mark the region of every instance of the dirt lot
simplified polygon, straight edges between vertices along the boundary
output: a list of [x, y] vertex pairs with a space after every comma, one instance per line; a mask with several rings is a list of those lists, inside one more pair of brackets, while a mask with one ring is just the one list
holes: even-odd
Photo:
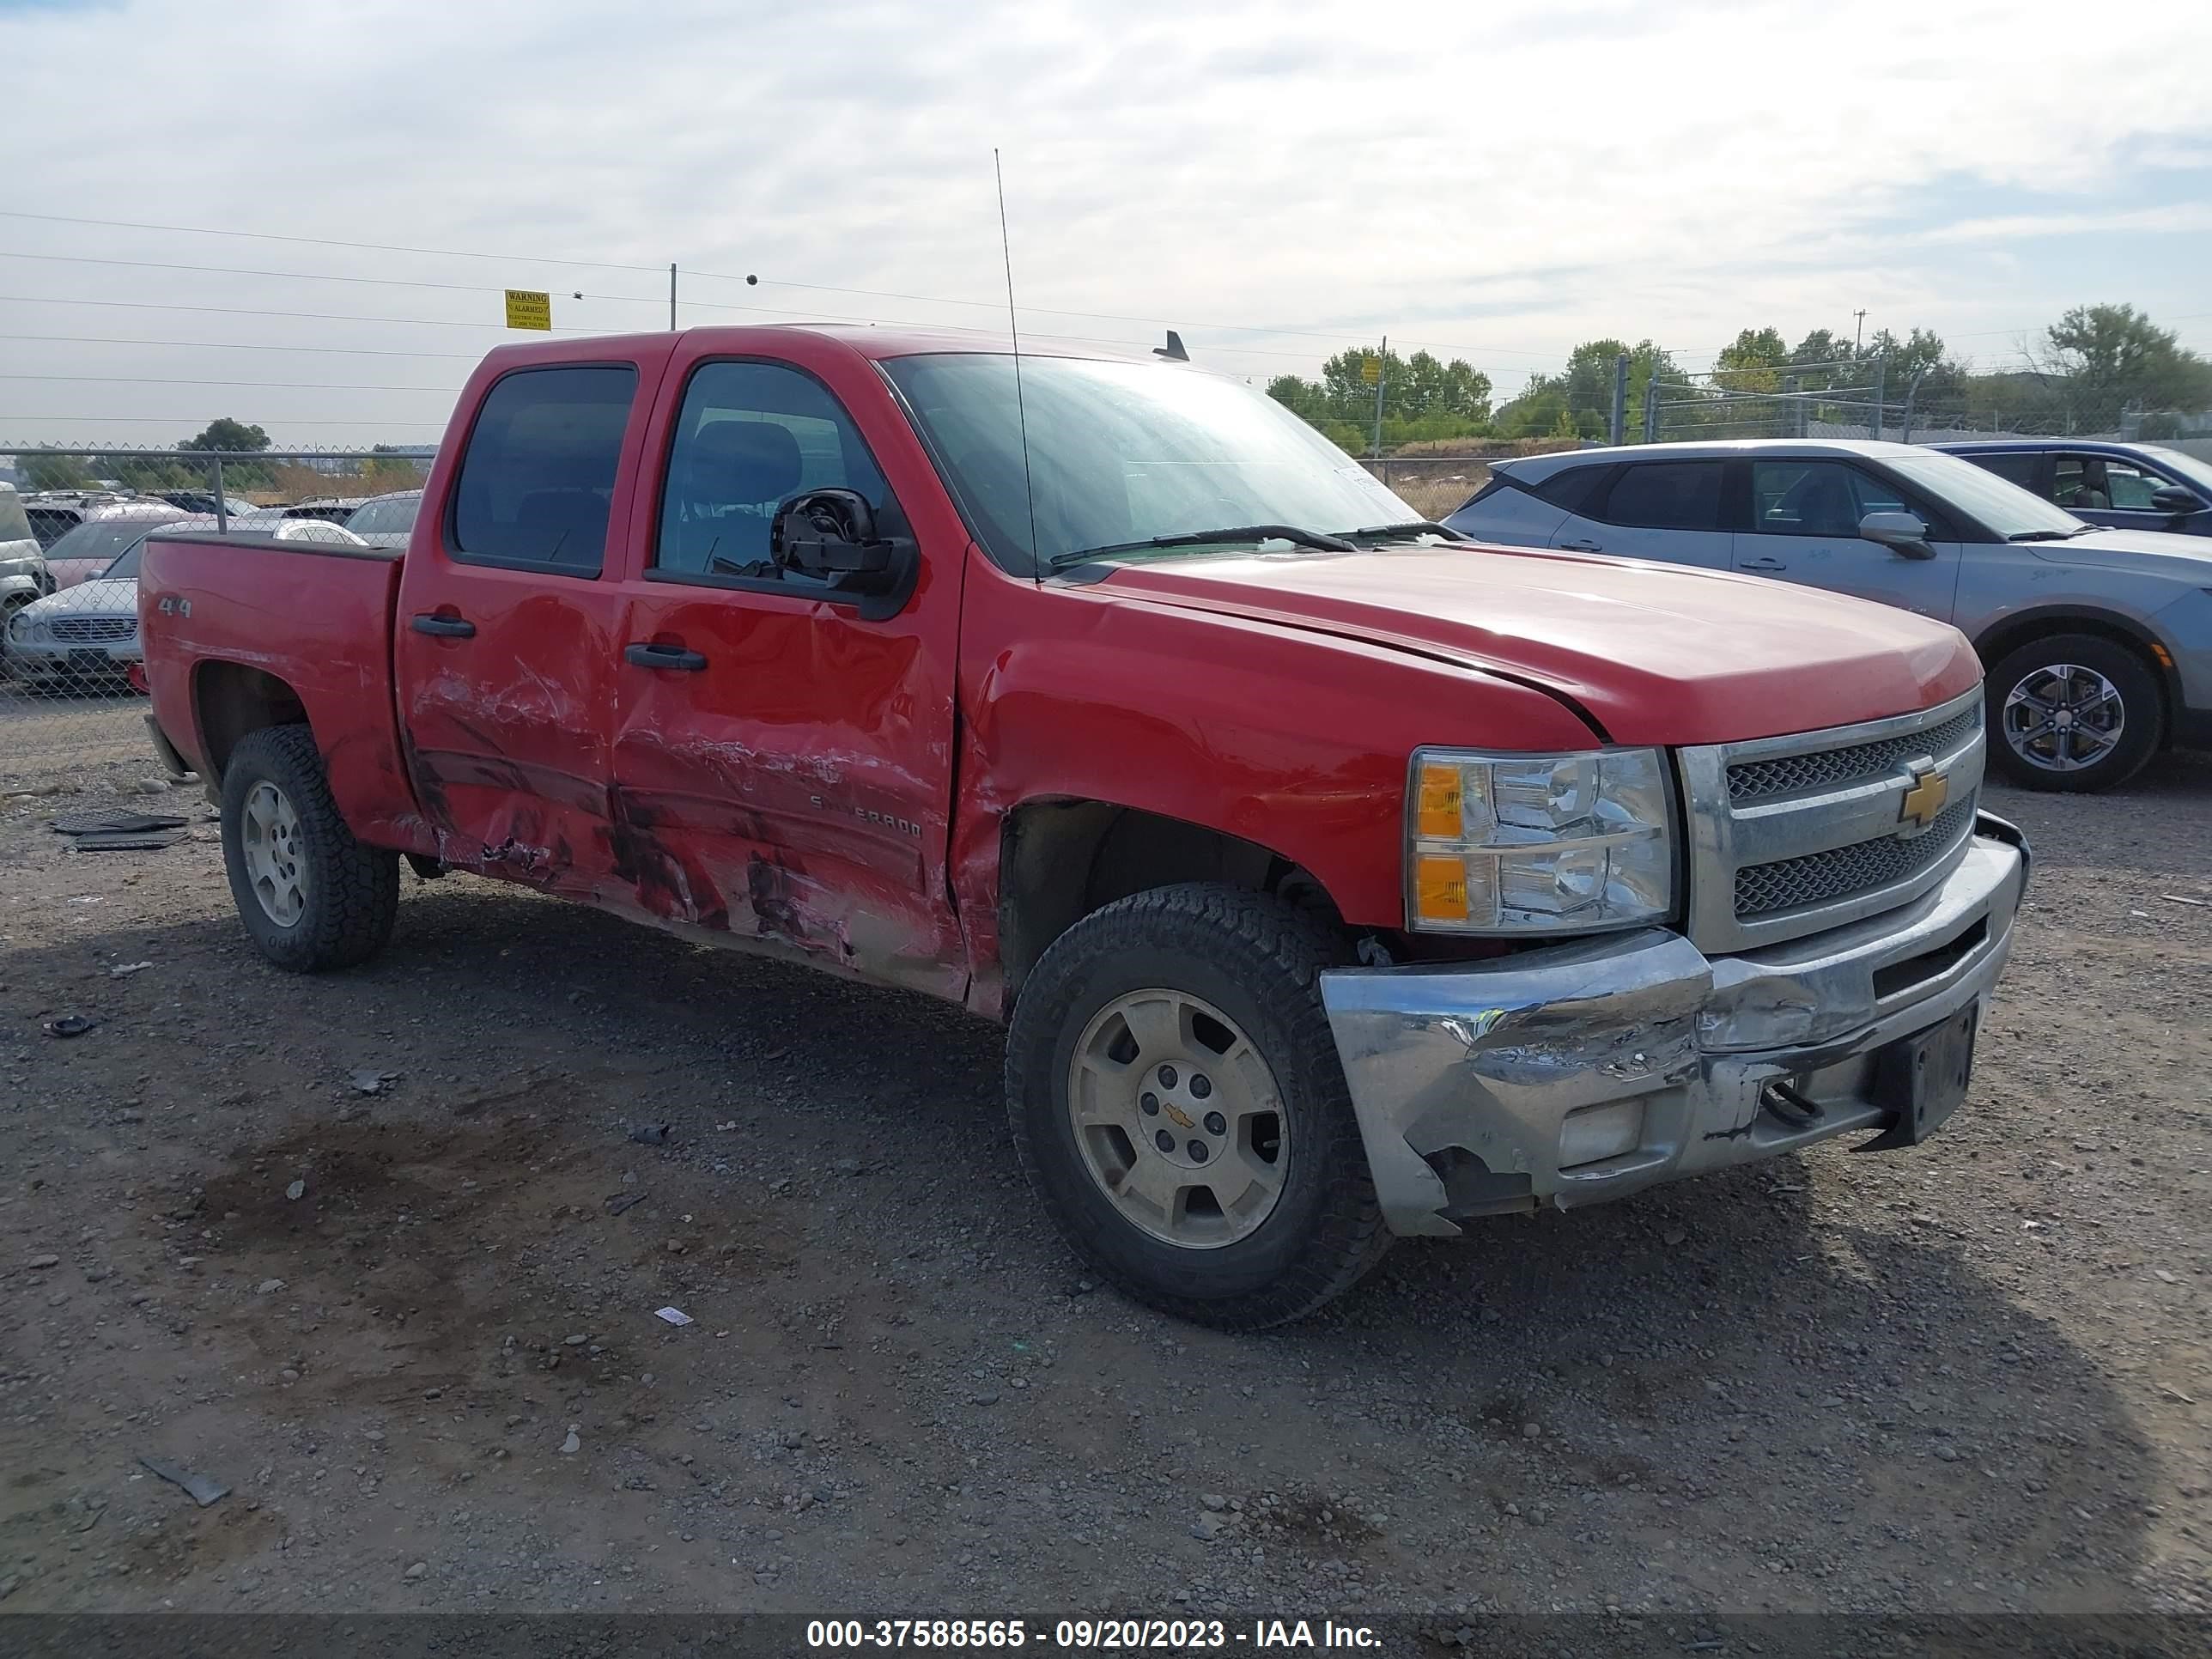
[[[2199, 1609], [2212, 1602], [2212, 1356], [2206, 1319], [2212, 1164], [2211, 908], [2212, 838], [2212, 764], [2168, 763], [2117, 799], [1995, 798], [2035, 839], [2038, 878], [1970, 1105], [1931, 1147], [1871, 1158], [1832, 1149], [1584, 1212], [1492, 1224], [1464, 1244], [1401, 1245], [1375, 1278], [1319, 1319], [1257, 1339], [1204, 1334], [1091, 1290], [1019, 1182], [1001, 1130], [996, 1033], [945, 1007], [765, 967], [466, 878], [410, 888], [393, 948], [366, 971], [305, 981], [270, 970], [245, 947], [196, 793], [131, 794], [154, 771], [122, 707], [63, 738], [36, 713], [2, 723], [0, 1024], [0, 1595], [16, 1610], [645, 1609], [1264, 1611], [1291, 1607], [1433, 1618], [1542, 1609]], [[127, 801], [189, 813], [190, 839], [156, 853], [73, 854], [47, 826], [56, 809]], [[233, 1489], [205, 1509], [141, 1466], [163, 1459]], [[41, 1034], [69, 1012], [100, 1021], [73, 1040]]]

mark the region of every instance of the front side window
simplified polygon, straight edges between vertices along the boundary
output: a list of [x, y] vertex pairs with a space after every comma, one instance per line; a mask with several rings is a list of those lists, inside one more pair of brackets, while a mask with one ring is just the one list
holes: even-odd
[[612, 494], [638, 377], [634, 367], [561, 368], [519, 371], [499, 380], [488, 393], [471, 434], [459, 476], [451, 527], [451, 552], [459, 562], [535, 568], [570, 575], [597, 576], [602, 569]]
[[1710, 532], [1720, 528], [1723, 463], [1717, 461], [1642, 464], [1626, 467], [1608, 491], [1601, 516], [1606, 522], [1626, 526]]
[[1203, 545], [1151, 550], [1150, 539], [1277, 524], [1331, 535], [1419, 520], [1423, 516], [1371, 477], [1357, 462], [1272, 398], [1194, 369], [1102, 360], [1023, 356], [1018, 400], [1014, 359], [1006, 354], [954, 352], [891, 358], [883, 363], [978, 539], [1004, 568], [1062, 568], [1097, 554], [1122, 559], [1250, 550], [1256, 538], [1229, 536]]
[[2130, 460], [2094, 455], [2061, 455], [2055, 463], [2053, 498], [2061, 505], [2075, 510], [2151, 509], [2150, 495], [2168, 481]]
[[1751, 467], [1752, 524], [1760, 533], [1855, 539], [1862, 520], [1869, 513], [1912, 510], [1894, 489], [1860, 470], [1835, 461], [1753, 461]]
[[887, 502], [887, 485], [848, 415], [828, 390], [808, 374], [776, 364], [731, 362], [705, 364], [692, 377], [680, 412], [664, 487], [653, 568], [672, 575], [704, 575], [802, 581], [806, 578], [778, 568], [770, 558], [770, 528], [778, 507], [799, 493], [825, 488], [851, 489], [880, 513]]

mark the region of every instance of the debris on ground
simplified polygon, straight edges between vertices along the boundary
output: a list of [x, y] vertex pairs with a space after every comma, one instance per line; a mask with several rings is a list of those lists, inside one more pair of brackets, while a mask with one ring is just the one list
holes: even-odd
[[2163, 894], [2160, 896], [2165, 901], [2200, 908], [2212, 907], [2212, 901], [2172, 894]]
[[369, 1068], [357, 1068], [349, 1072], [348, 1079], [349, 1086], [360, 1094], [372, 1096], [383, 1094], [398, 1079], [398, 1073]]
[[656, 1316], [671, 1325], [679, 1327], [687, 1326], [694, 1322], [691, 1317], [672, 1306], [664, 1306], [655, 1310]]
[[96, 1018], [81, 1015], [67, 1015], [43, 1022], [42, 1029], [48, 1036], [58, 1038], [71, 1038], [82, 1035], [100, 1023]]
[[48, 1253], [31, 1256], [27, 1262], [27, 1267], [35, 1269], [43, 1269], [58, 1265], [59, 1258], [58, 1255]]
[[177, 843], [182, 837], [172, 835], [113, 834], [84, 834], [72, 839], [73, 849], [81, 852], [114, 851], [161, 850]]
[[56, 833], [72, 837], [106, 835], [142, 836], [185, 827], [187, 820], [180, 816], [139, 812], [125, 809], [100, 810], [95, 809], [65, 813], [51, 821]]
[[289, 1184], [285, 1190], [285, 1195], [288, 1200], [295, 1201], [303, 1197], [306, 1190], [306, 1183], [304, 1179], [296, 1179]]
[[230, 1488], [210, 1477], [187, 1471], [173, 1463], [142, 1455], [138, 1461], [144, 1468], [161, 1479], [183, 1489], [203, 1508], [211, 1505], [228, 1494]]
[[119, 964], [111, 968], [109, 973], [111, 977], [120, 978], [127, 977], [152, 968], [155, 964], [149, 960], [130, 963]]
[[632, 1127], [627, 1138], [632, 1142], [643, 1145], [662, 1145], [668, 1141], [672, 1126], [665, 1122], [658, 1124], [642, 1124]]
[[566, 1437], [559, 1450], [563, 1454], [574, 1454], [580, 1449], [579, 1425], [572, 1424], [568, 1426]]
[[625, 1193], [609, 1196], [604, 1202], [610, 1215], [618, 1216], [646, 1200], [647, 1194], [641, 1193]]

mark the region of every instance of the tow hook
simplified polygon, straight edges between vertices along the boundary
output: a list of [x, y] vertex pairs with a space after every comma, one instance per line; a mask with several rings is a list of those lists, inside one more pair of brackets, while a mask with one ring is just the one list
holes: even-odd
[[1784, 1080], [1777, 1079], [1765, 1084], [1760, 1097], [1760, 1105], [1793, 1127], [1808, 1129], [1820, 1121], [1824, 1115], [1821, 1107]]

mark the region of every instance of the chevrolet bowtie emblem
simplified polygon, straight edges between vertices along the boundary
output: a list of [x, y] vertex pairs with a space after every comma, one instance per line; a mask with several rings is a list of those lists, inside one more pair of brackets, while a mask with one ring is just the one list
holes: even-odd
[[1926, 830], [1946, 805], [1949, 790], [1948, 777], [1930, 762], [1915, 762], [1911, 768], [1911, 786], [1900, 799], [1899, 823], [1912, 825], [1916, 830]]

